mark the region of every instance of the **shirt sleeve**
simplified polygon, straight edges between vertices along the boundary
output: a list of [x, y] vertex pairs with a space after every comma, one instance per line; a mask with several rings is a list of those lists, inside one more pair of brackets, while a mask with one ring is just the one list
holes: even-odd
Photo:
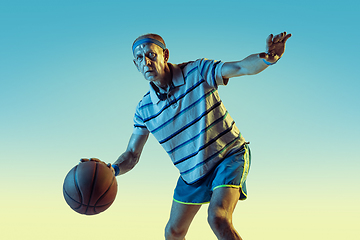
[[140, 104], [140, 102], [136, 108], [135, 114], [133, 119], [134, 123], [133, 134], [144, 135], [150, 134], [149, 133], [149, 131], [145, 125], [139, 109]]
[[220, 61], [210, 60], [205, 58], [203, 59], [198, 60], [200, 74], [210, 86], [217, 88], [218, 85], [227, 85], [228, 81], [228, 79], [224, 79], [222, 76], [221, 71], [222, 67], [225, 63]]

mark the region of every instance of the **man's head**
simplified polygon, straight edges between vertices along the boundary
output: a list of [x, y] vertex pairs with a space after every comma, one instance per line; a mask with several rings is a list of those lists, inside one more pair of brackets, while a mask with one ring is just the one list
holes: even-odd
[[169, 51], [166, 47], [164, 40], [159, 35], [155, 34], [146, 34], [137, 38], [134, 42], [132, 47], [134, 58], [134, 63], [139, 71], [144, 75], [145, 79], [152, 81], [161, 85], [165, 84], [169, 73], [167, 63], [169, 56]]

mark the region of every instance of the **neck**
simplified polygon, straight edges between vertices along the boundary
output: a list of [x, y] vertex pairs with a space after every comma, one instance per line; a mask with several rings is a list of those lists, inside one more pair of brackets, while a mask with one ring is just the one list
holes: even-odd
[[162, 79], [154, 81], [153, 82], [157, 87], [163, 90], [167, 91], [172, 81], [172, 73], [171, 69], [167, 63], [164, 70], [165, 73]]

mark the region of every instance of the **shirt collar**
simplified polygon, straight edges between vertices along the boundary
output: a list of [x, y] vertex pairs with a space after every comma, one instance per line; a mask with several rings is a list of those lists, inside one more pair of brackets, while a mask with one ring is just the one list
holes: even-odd
[[[182, 72], [179, 66], [174, 64], [168, 63], [168, 64], [172, 71], [172, 82], [175, 88], [185, 84], [185, 80]], [[150, 90], [150, 94], [151, 100], [153, 103], [154, 104], [158, 104], [160, 101], [159, 97], [157, 96], [156, 92], [150, 83], [149, 82]]]

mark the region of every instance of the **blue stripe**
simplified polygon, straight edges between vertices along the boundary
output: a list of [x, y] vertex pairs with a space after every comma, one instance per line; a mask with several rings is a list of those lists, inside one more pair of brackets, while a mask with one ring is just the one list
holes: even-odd
[[228, 114], [227, 110], [226, 113], [224, 115], [217, 119], [212, 123], [208, 126], [204, 128], [201, 132], [192, 138], [179, 145], [167, 152], [169, 154], [171, 154], [178, 149], [188, 144], [196, 139], [204, 133], [210, 129], [218, 123], [224, 120]]
[[157, 113], [145, 119], [144, 118], [144, 123], [149, 121], [157, 117], [164, 111], [168, 108], [174, 103], [183, 98], [189, 93], [195, 89], [195, 88], [199, 86], [206, 81], [203, 79], [201, 79], [201, 80], [191, 87], [183, 94], [181, 95], [176, 99], [167, 104], [166, 105], [166, 106]]
[[[174, 162], [174, 165], [176, 165], [189, 159], [197, 155], [199, 152], [207, 147], [218, 140], [221, 137], [227, 133], [231, 131], [235, 123], [233, 120], [231, 127], [222, 132], [210, 141], [205, 144], [201, 147], [195, 152], [183, 158], [176, 162]], [[207, 159], [202, 162], [203, 163], [205, 163], [210, 160], [209, 158]], [[191, 169], [188, 170], [184, 172], [185, 173], [191, 170]], [[217, 154], [214, 154], [214, 155], [210, 157], [211, 158]], [[228, 146], [229, 144], [225, 145]], [[221, 152], [220, 150], [218, 153]]]
[[180, 173], [181, 175], [186, 174], [190, 172], [195, 170], [196, 168], [200, 167], [200, 166], [205, 164], [217, 156], [219, 156], [219, 154], [225, 150], [230, 146], [237, 140], [240, 139], [240, 134], [239, 136], [235, 138], [230, 142], [226, 145], [225, 144], [224, 148], [215, 153], [211, 156], [205, 160], [203, 162], [199, 163], [192, 168]]
[[[191, 70], [186, 73], [188, 74], [184, 77], [185, 81], [187, 77], [195, 71], [198, 67], [197, 66], [191, 69]], [[139, 109], [146, 107], [150, 105], [152, 105], [152, 103], [151, 98], [149, 101], [151, 102], [146, 104], [145, 104], [139, 107]], [[165, 106], [163, 110], [160, 110], [163, 111], [164, 110], [171, 105], [176, 101], [179, 99], [177, 99], [175, 100], [168, 105]], [[148, 96], [149, 94], [150, 95], [150, 92], [151, 91], [147, 92], [144, 96], [144, 98]], [[180, 100], [181, 95], [179, 98]], [[160, 114], [162, 112], [158, 113]], [[149, 95], [149, 98], [150, 98], [150, 97]]]
[[216, 62], [213, 66], [212, 72], [212, 76], [215, 88], [217, 88], [216, 78], [216, 74], [215, 69], [216, 71], [216, 66], [221, 62], [220, 61]]
[[221, 105], [221, 101], [219, 102], [218, 102], [212, 106], [204, 112], [198, 117], [194, 119], [194, 120], [183, 127], [177, 131], [175, 133], [164, 139], [159, 141], [160, 144], [162, 144], [168, 141], [177, 135], [181, 132], [193, 125], [200, 120], [200, 119], [208, 114], [217, 107], [219, 107]]
[[140, 109], [146, 107], [150, 105], [154, 105], [153, 104], [150, 99], [150, 102], [143, 105], [138, 109]]
[[197, 66], [193, 68], [189, 71], [187, 73], [185, 77], [185, 81], [187, 77], [191, 74], [197, 69], [198, 69], [198, 66]]
[[[186, 93], [178, 97], [180, 98], [176, 99], [168, 104], [161, 110], [160, 111], [159, 113], [154, 115], [155, 117], [159, 115], [163, 111], [175, 102], [183, 97], [189, 92], [193, 90], [191, 87], [189, 91], [189, 88]], [[184, 79], [187, 80], [185, 79], [199, 67], [194, 67], [194, 68], [190, 70], [187, 74]], [[151, 99], [150, 98], [150, 103], [142, 105], [142, 106], [138, 108], [140, 109], [146, 107], [153, 104], [152, 103]], [[198, 81], [198, 84], [201, 84], [204, 79], [201, 79], [199, 83]], [[145, 97], [150, 94], [150, 91], [144, 96]], [[198, 86], [197, 84], [195, 87]]]
[[145, 100], [147, 100], [146, 102], [148, 103], [142, 103], [144, 104], [140, 106], [139, 109], [140, 109], [153, 104], [150, 97], [150, 91], [148, 92], [144, 95], [142, 100], [140, 101], [145, 102]]
[[172, 122], [177, 118], [184, 114], [189, 110], [199, 103], [203, 100], [210, 96], [211, 95], [217, 90], [214, 89], [205, 94], [200, 98], [177, 114], [172, 118], [165, 122], [157, 128], [152, 130], [151, 132], [154, 133], [160, 130]]
[[205, 62], [200, 72], [201, 76], [203, 76], [203, 72], [206, 66], [207, 66], [212, 62], [208, 60], [205, 60]]
[[135, 117], [139, 119], [143, 122], [143, 119], [140, 117], [142, 116], [140, 116], [135, 113]]
[[[187, 184], [193, 184], [197, 182], [203, 178], [206, 177], [207, 174], [206, 174], [204, 175], [203, 175], [191, 182], [187, 182], [184, 180]], [[239, 137], [241, 136], [238, 137], [231, 142], [232, 143], [241, 138]], [[224, 150], [228, 147], [227, 145], [225, 149], [224, 147]], [[216, 154], [218, 154], [222, 151], [220, 151]]]
[[143, 99], [148, 96], [150, 95], [150, 91], [148, 91], [143, 97]]

